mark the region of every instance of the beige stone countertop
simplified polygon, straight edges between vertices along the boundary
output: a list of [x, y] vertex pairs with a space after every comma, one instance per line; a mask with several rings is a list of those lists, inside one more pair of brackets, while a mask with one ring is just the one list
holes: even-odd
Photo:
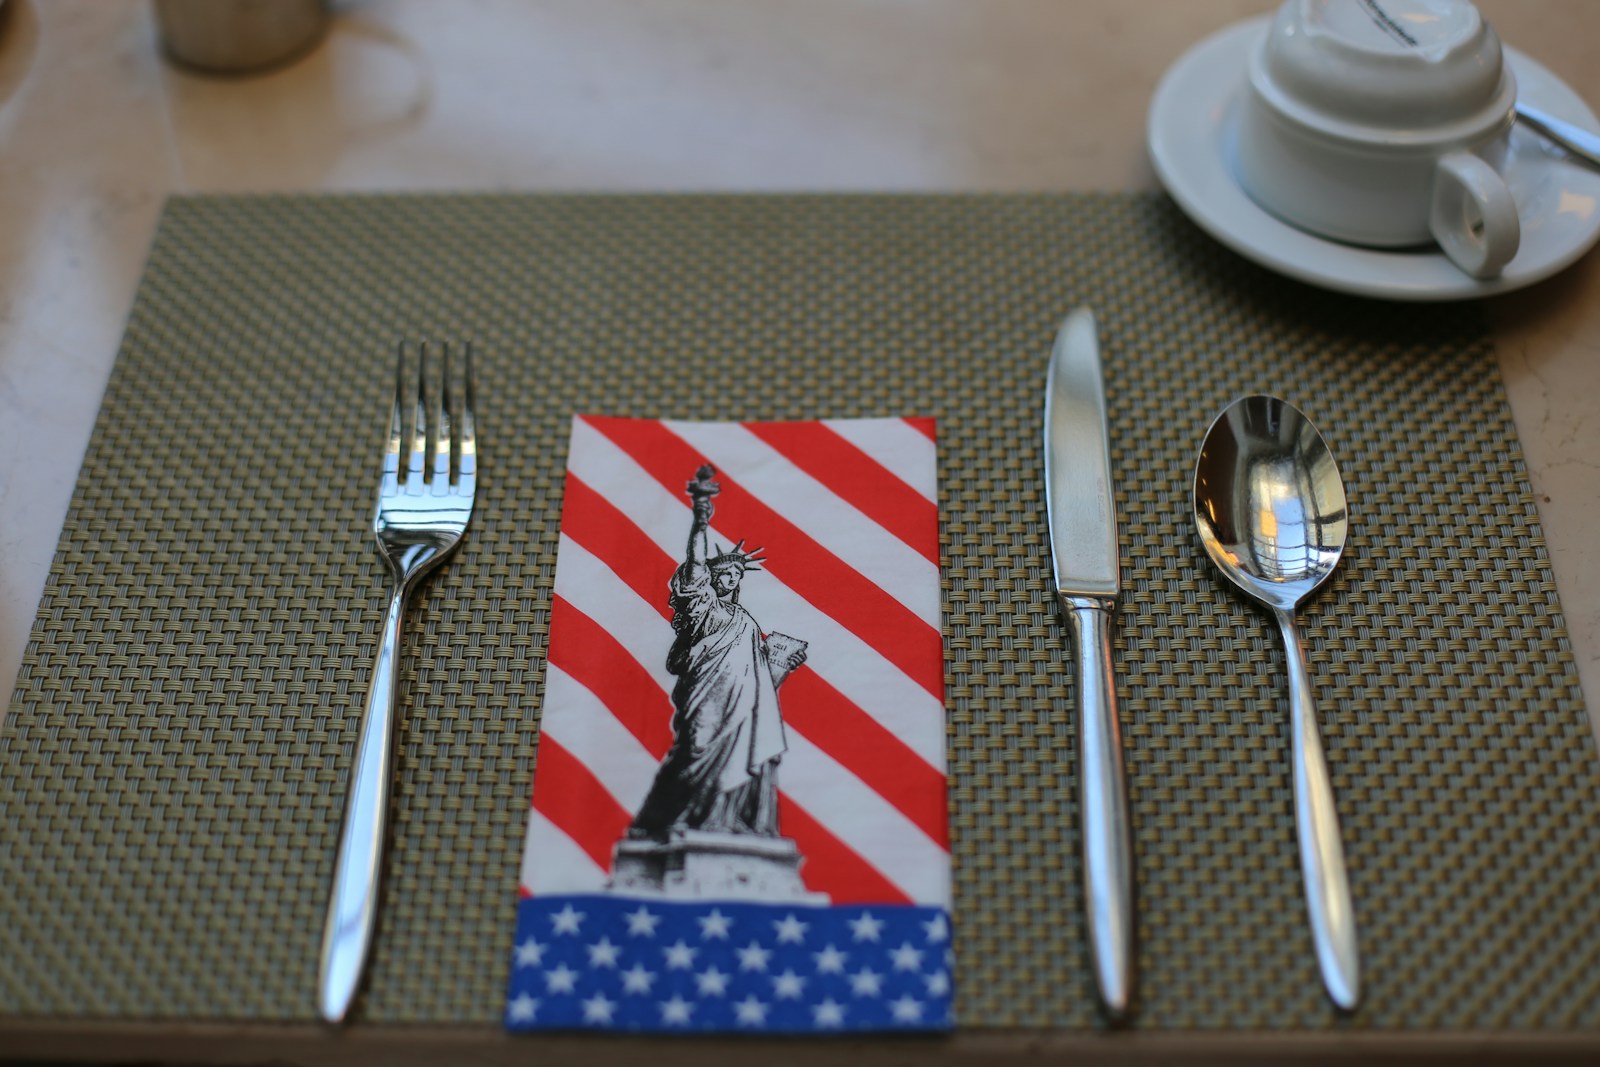
[[[222, 79], [181, 71], [162, 57], [150, 6], [131, 0], [0, 0], [0, 678], [14, 680], [131, 299], [164, 198], [173, 193], [364, 190], [893, 190], [1153, 190], [1159, 187], [1144, 148], [1146, 107], [1162, 71], [1206, 34], [1276, 6], [1271, 0], [375, 0], [339, 5], [327, 38], [295, 63], [263, 75]], [[1586, 693], [1600, 706], [1600, 266], [1593, 253], [1550, 281], [1486, 302]], [[0, 1034], [0, 1055], [224, 1061], [545, 1062], [631, 1062], [642, 1046], [562, 1040], [536, 1046], [485, 1033], [417, 1032], [406, 1038], [195, 1027], [150, 1030], [133, 1024], [81, 1035], [67, 1023]], [[729, 1048], [785, 1060], [822, 1047], [839, 1061], [1027, 1060], [1040, 1050], [1158, 1060], [1187, 1047], [1180, 1038], [1114, 1034], [1053, 1038], [965, 1034], [948, 1043], [670, 1044], [652, 1057], [686, 1063]], [[1600, 105], [1600, 4], [1593, 0], [1479, 0], [1503, 39], [1556, 73], [1592, 105]], [[1282, 1037], [1210, 1047], [1223, 1060], [1416, 1051], [1423, 1046], [1343, 1034], [1284, 1045]], [[1483, 1038], [1451, 1045], [1458, 1052], [1524, 1049]]]

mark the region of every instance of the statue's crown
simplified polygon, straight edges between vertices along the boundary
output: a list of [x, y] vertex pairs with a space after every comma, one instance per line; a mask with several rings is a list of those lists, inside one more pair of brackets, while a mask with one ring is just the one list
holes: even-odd
[[717, 545], [717, 553], [706, 562], [712, 570], [736, 568], [742, 573], [761, 570], [760, 564], [766, 560], [759, 554], [765, 549], [744, 550], [745, 541], [741, 539], [734, 547], [725, 550]]

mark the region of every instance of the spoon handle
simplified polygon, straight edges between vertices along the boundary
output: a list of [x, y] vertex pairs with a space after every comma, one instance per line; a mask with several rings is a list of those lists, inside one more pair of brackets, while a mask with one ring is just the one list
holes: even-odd
[[1551, 141], [1595, 167], [1600, 167], [1600, 137], [1573, 123], [1564, 121], [1519, 101], [1516, 107], [1517, 121], [1526, 124]]
[[1276, 614], [1285, 645], [1290, 687], [1290, 709], [1295, 809], [1304, 889], [1314, 945], [1325, 988], [1337, 1007], [1353, 1011], [1361, 997], [1356, 925], [1330, 778], [1317, 726], [1309, 670], [1292, 613], [1279, 610]]
[[1132, 853], [1119, 721], [1112, 669], [1109, 602], [1101, 598], [1062, 596], [1077, 652], [1079, 792], [1084, 864], [1083, 878], [1091, 947], [1101, 1000], [1109, 1017], [1120, 1018], [1127, 1012], [1133, 991], [1133, 893]]

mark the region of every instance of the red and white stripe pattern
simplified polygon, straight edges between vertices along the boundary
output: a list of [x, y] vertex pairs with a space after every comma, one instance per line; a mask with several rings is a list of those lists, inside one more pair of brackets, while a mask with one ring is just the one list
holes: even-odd
[[746, 575], [740, 600], [762, 627], [809, 642], [807, 661], [779, 689], [788, 747], [779, 770], [781, 832], [798, 843], [807, 889], [828, 894], [834, 903], [908, 903], [950, 906], [934, 427], [932, 419], [871, 419], [776, 423], [708, 423], [579, 416], [573, 422], [554, 594], [541, 733], [521, 881], [524, 896], [598, 892], [605, 888], [614, 846], [624, 834], [672, 740], [671, 677], [664, 666], [673, 635], [667, 582], [684, 555], [693, 516], [684, 486], [705, 463], [717, 469], [711, 538], [724, 546], [765, 547], [763, 570]]

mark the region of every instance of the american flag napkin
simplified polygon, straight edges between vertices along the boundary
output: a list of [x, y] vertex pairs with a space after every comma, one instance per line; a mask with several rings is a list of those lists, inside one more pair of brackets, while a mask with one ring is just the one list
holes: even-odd
[[505, 1017], [509, 1029], [805, 1033], [948, 1029], [951, 1024], [950, 892], [933, 420], [872, 419], [774, 423], [707, 423], [580, 416], [573, 421], [553, 602], [543, 713]]

